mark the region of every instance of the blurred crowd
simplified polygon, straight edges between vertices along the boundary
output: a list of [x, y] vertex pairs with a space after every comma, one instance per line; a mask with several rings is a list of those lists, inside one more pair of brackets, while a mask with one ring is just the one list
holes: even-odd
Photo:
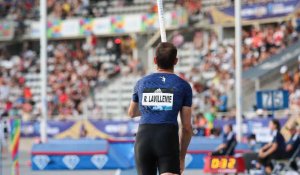
[[281, 88], [288, 91], [290, 95], [289, 97], [290, 105], [290, 109], [293, 111], [299, 111], [300, 101], [300, 57], [298, 57], [298, 61], [297, 66], [298, 67], [293, 70], [289, 70], [287, 66], [285, 65], [281, 67], [280, 72], [282, 76], [282, 86]]
[[[108, 15], [107, 7], [113, 7], [120, 8], [125, 6], [136, 5], [134, 0], [103, 0], [99, 1], [95, 0], [47, 0], [47, 10], [50, 18], [63, 19], [73, 17], [99, 17]], [[39, 0], [4, 0], [0, 2], [0, 16], [5, 19], [17, 21], [22, 21], [26, 19], [39, 19]], [[233, 5], [234, 0], [228, 1], [221, 0], [210, 3], [202, 3], [203, 0], [174, 0], [174, 7], [178, 6], [182, 6], [188, 9], [189, 14], [191, 15], [199, 13], [202, 10], [203, 4], [212, 6], [217, 5], [222, 6]], [[286, 1], [284, 0], [244, 0], [243, 4], [264, 3], [275, 2]], [[157, 12], [156, 0], [145, 0], [144, 3], [149, 3], [149, 12]]]
[[247, 69], [258, 64], [263, 61], [270, 57], [270, 56], [278, 53], [287, 46], [297, 41], [299, 36], [296, 30], [291, 21], [281, 24], [267, 25], [260, 29], [253, 28], [247, 31], [245, 29], [243, 32], [243, 65], [244, 69]]
[[[109, 80], [119, 74], [125, 75], [129, 73], [142, 73], [143, 71], [141, 64], [135, 57], [134, 59], [132, 53], [135, 48], [134, 39], [128, 36], [120, 38], [110, 38], [106, 41], [98, 42], [97, 38], [92, 36], [85, 41], [63, 42], [50, 42], [48, 46], [48, 63], [47, 67], [48, 71], [48, 113], [49, 117], [57, 116], [61, 119], [82, 114], [83, 110], [83, 101], [89, 97], [93, 97], [93, 89], [105, 86]], [[28, 44], [24, 44], [22, 53], [16, 55], [12, 55], [2, 48], [0, 54], [1, 65], [0, 68], [0, 114], [2, 117], [9, 116], [22, 116], [22, 120], [30, 120], [40, 116], [39, 84], [35, 85], [28, 85], [39, 79], [40, 65], [39, 59], [37, 51], [31, 48]]]
[[[100, 1], [92, 0], [47, 0], [47, 11], [50, 19], [64, 19], [72, 17], [98, 17], [105, 16], [109, 13], [107, 11], [108, 7], [114, 7], [118, 8], [126, 6], [134, 5], [134, 0], [115, 0], [117, 1], [105, 0]], [[15, 0], [5, 0], [0, 2], [0, 10], [1, 18], [4, 18], [8, 20], [21, 21], [28, 19], [39, 19], [39, 0], [21, 0], [23, 1]], [[201, 7], [201, 1], [197, 0], [185, 1], [174, 1], [174, 5], [181, 5], [187, 8], [193, 13], [197, 12]], [[157, 12], [156, 1], [149, 0], [144, 2], [149, 4], [149, 12]]]
[[21, 0], [23, 1], [15, 0], [4, 0], [0, 2], [0, 14], [1, 18], [4, 18], [8, 20], [19, 21], [21, 21], [27, 19], [37, 19], [39, 15], [39, 11], [38, 6], [39, 8], [39, 0]]
[[[199, 59], [198, 64], [194, 64], [190, 72], [184, 73], [179, 73], [182, 77], [190, 82], [193, 88], [194, 95], [193, 104], [193, 108], [195, 112], [194, 116], [203, 116], [199, 122], [197, 117], [195, 117], [195, 123], [197, 126], [200, 122], [201, 127], [205, 123], [208, 128], [213, 129], [212, 125], [213, 121], [204, 123], [203, 120], [214, 120], [211, 118], [215, 118], [217, 113], [226, 119], [234, 117], [235, 110], [230, 103], [233, 99], [234, 95], [233, 91], [234, 85], [234, 44], [233, 39], [227, 39], [220, 41], [216, 33], [212, 31], [195, 31], [192, 40], [192, 46], [197, 52]], [[243, 70], [246, 70], [270, 58], [271, 56], [280, 52], [285, 48], [298, 40], [299, 33], [292, 24], [290, 21], [280, 24], [270, 24], [259, 27], [261, 28], [252, 27], [244, 28], [242, 38], [243, 38], [242, 57]], [[172, 41], [176, 46], [184, 50], [185, 44], [189, 42], [181, 32], [175, 32]], [[295, 92], [299, 76], [296, 71], [296, 75], [290, 76], [284, 85], [289, 88], [293, 87], [293, 92]], [[206, 124], [210, 122], [210, 126]], [[293, 98], [293, 93], [290, 98]]]

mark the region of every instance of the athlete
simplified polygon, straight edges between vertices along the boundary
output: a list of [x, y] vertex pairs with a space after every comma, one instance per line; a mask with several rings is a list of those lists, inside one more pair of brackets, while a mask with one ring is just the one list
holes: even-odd
[[[174, 67], [177, 63], [177, 49], [172, 43], [164, 42], [158, 45], [154, 62], [157, 66], [157, 72], [144, 77], [137, 82], [135, 86], [131, 103], [128, 112], [129, 116], [132, 117], [141, 116], [140, 123], [135, 144], [135, 157], [137, 169], [139, 175], [156, 175], [158, 170], [160, 175], [169, 175], [182, 174], [184, 167], [184, 162], [186, 153], [192, 134], [191, 117], [192, 91], [189, 83], [174, 74]], [[179, 112], [180, 114], [181, 123], [178, 127], [177, 117]]]

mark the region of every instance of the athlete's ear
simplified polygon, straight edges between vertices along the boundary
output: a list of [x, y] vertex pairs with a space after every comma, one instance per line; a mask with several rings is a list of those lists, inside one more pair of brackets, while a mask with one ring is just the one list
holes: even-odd
[[154, 64], [157, 65], [157, 57], [154, 57]]
[[175, 66], [178, 62], [178, 58], [176, 58], [174, 62], [174, 64]]

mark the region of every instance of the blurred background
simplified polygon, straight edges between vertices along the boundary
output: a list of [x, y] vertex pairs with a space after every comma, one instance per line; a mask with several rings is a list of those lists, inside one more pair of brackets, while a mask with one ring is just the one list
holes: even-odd
[[[47, 0], [47, 119], [47, 131], [48, 139], [80, 139], [132, 140], [137, 130], [138, 120], [128, 119], [127, 108], [131, 99], [132, 90], [137, 80], [146, 74], [155, 71], [153, 60], [155, 47], [160, 41], [156, 0]], [[271, 136], [268, 122], [275, 117], [282, 123], [282, 132], [287, 141], [291, 135], [287, 127], [300, 124], [299, 112], [300, 100], [300, 43], [299, 39], [300, 21], [299, 0], [242, 0], [242, 91], [243, 143], [247, 144], [250, 135], [256, 135], [256, 141], [262, 143], [269, 142]], [[191, 84], [193, 91], [193, 107], [192, 121], [194, 132], [194, 138], [222, 138], [222, 125], [235, 123], [236, 112], [234, 79], [235, 57], [234, 26], [234, 0], [163, 0], [167, 32], [167, 39], [177, 47], [179, 62], [175, 70], [177, 74]], [[42, 168], [32, 162], [34, 156], [30, 156], [32, 143], [39, 143], [41, 114], [40, 37], [40, 0], [0, 0], [0, 113], [3, 132], [1, 142], [3, 153], [1, 157], [4, 172], [9, 172], [10, 162], [8, 134], [10, 129], [8, 122], [10, 118], [18, 118], [22, 120], [21, 128], [20, 163], [27, 175], [35, 174], [30, 169], [31, 164], [36, 169], [47, 169], [46, 165]], [[263, 94], [261, 99], [256, 96], [261, 89]], [[202, 169], [196, 165], [204, 163], [196, 163], [190, 168]], [[198, 149], [205, 149], [200, 147], [197, 141], [194, 146]], [[288, 96], [281, 95], [281, 92], [288, 92]], [[111, 165], [110, 169], [118, 169]]]

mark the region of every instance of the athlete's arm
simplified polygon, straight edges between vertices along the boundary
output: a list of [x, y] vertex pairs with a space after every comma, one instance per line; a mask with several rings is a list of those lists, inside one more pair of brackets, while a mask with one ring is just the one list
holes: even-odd
[[137, 102], [131, 101], [128, 111], [128, 115], [132, 118], [139, 116], [140, 116], [140, 112], [139, 107]]
[[134, 88], [131, 103], [130, 101], [130, 105], [128, 111], [128, 115], [132, 118], [142, 115], [140, 114], [139, 105], [138, 89], [138, 83], [140, 82], [137, 82]]
[[191, 117], [191, 107], [183, 106], [181, 111], [180, 114], [181, 122], [181, 126], [179, 132], [180, 140], [180, 160], [182, 165], [181, 166], [181, 171], [183, 171], [184, 166], [183, 162], [184, 164], [185, 157], [187, 150], [189, 144], [192, 136], [192, 132]]

